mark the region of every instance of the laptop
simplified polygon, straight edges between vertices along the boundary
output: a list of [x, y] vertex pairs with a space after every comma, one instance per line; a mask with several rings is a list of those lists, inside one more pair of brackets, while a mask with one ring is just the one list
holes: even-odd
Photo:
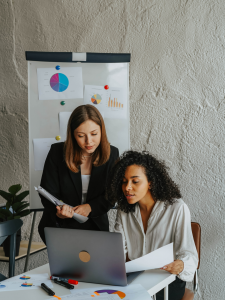
[[121, 286], [125, 286], [132, 282], [143, 271], [126, 274], [124, 256], [122, 236], [120, 233], [115, 233], [100, 231], [79, 230], [75, 229], [55, 228], [44, 228], [48, 254], [51, 276], [74, 279], [82, 282], [86, 282]]

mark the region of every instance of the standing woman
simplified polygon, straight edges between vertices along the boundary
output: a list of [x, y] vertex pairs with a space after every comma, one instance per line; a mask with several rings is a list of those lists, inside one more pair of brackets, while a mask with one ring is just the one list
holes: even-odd
[[[58, 143], [52, 145], [45, 162], [44, 168], [41, 181], [41, 186], [51, 194], [65, 203], [62, 208], [56, 207], [49, 201], [40, 195], [42, 203], [44, 207], [44, 212], [38, 228], [41, 239], [45, 242], [44, 227], [55, 227], [79, 229], [109, 231], [109, 223], [107, 213], [111, 207], [104, 197], [106, 180], [110, 170], [119, 156], [119, 152], [117, 148], [109, 144], [106, 133], [104, 121], [99, 111], [93, 105], [81, 105], [74, 110], [68, 122], [66, 142]], [[80, 223], [72, 218], [74, 212], [89, 218], [85, 223]]]

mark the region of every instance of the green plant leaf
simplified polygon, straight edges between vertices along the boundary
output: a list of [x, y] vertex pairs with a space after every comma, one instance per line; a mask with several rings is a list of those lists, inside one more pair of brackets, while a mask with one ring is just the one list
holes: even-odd
[[14, 219], [20, 219], [20, 216], [14, 216]]
[[4, 214], [0, 213], [0, 218], [4, 220], [6, 220], [6, 216]]
[[27, 209], [25, 210], [20, 213], [20, 217], [23, 217], [28, 215], [29, 213], [30, 215], [30, 211], [31, 210]]
[[23, 192], [18, 195], [16, 195], [15, 200], [14, 202], [17, 203], [15, 202], [19, 202], [23, 200], [29, 193], [29, 191], [25, 191]]
[[21, 211], [22, 211], [31, 204], [27, 203], [23, 205], [17, 210], [16, 211], [16, 215], [21, 213]]
[[13, 195], [15, 195], [20, 189], [21, 191], [22, 185], [18, 184], [17, 185], [13, 185], [7, 190]]
[[12, 207], [14, 211], [18, 211], [24, 204], [27, 204], [27, 201], [22, 201], [24, 202], [18, 202], [13, 204]]
[[12, 215], [13, 214], [9, 211], [5, 209], [1, 209], [0, 207], [0, 213], [1, 213], [6, 216], [8, 217]]
[[10, 201], [12, 199], [12, 195], [11, 194], [4, 191], [0, 190], [0, 194], [5, 200]]

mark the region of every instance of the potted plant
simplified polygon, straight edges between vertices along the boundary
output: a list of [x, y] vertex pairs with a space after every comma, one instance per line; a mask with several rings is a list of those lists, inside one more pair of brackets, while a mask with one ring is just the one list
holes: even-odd
[[[0, 208], [0, 219], [4, 221], [6, 221], [14, 219], [18, 219], [26, 216], [30, 213], [30, 209], [26, 209], [29, 205], [28, 201], [23, 201], [23, 200], [29, 193], [29, 191], [25, 191], [17, 195], [17, 193], [21, 190], [22, 186], [19, 184], [16, 185], [11, 185], [13, 186], [9, 187], [8, 192], [6, 192], [2, 190], [0, 190], [0, 196], [1, 196], [7, 201], [6, 204], [5, 208]], [[10, 257], [9, 256], [10, 240], [9, 236], [3, 243], [3, 248], [6, 256]], [[17, 232], [16, 241], [16, 257], [19, 253], [19, 250], [21, 238], [21, 229]]]

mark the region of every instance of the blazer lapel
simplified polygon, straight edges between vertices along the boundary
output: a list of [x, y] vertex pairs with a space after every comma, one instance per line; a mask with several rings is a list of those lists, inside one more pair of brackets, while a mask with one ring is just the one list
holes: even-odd
[[80, 168], [78, 173], [76, 173], [72, 172], [69, 168], [69, 172], [72, 180], [74, 184], [79, 197], [79, 201], [81, 204], [82, 194], [82, 186], [81, 177], [81, 173]]

